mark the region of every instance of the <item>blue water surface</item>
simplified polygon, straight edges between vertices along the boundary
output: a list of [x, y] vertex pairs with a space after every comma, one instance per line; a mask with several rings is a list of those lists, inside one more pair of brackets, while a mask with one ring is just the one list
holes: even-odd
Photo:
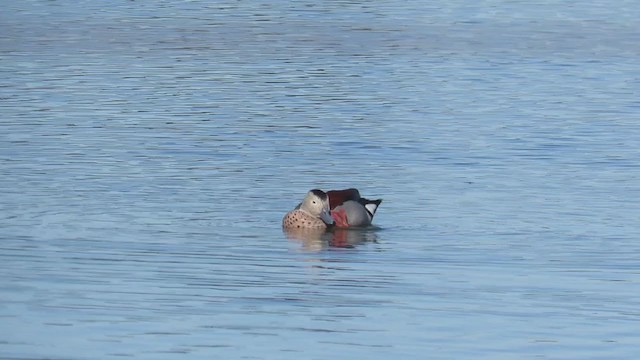
[[[637, 1], [452, 1], [433, 4], [421, 1], [301, 1], [114, 1], [0, 1], [0, 251], [0, 359], [391, 359], [635, 359], [640, 351], [640, 16]], [[367, 197], [384, 199], [371, 229], [331, 234], [320, 238], [295, 238], [283, 233], [280, 220], [311, 188], [336, 189], [356, 186]]]

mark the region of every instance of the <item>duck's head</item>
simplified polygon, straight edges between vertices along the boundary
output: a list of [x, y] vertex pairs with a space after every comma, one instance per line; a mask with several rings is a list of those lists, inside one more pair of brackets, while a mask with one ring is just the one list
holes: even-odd
[[329, 203], [329, 199], [327, 195], [323, 190], [313, 189], [307, 193], [304, 199], [300, 205], [299, 209], [304, 211], [317, 218], [320, 218], [325, 224], [330, 225], [334, 225], [335, 223], [334, 219], [331, 217]]

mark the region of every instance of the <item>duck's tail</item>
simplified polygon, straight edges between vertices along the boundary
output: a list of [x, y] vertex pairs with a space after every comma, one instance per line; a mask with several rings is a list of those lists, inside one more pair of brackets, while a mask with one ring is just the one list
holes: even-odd
[[365, 208], [367, 211], [371, 219], [372, 219], [383, 199], [371, 200], [364, 198], [360, 198], [359, 201]]

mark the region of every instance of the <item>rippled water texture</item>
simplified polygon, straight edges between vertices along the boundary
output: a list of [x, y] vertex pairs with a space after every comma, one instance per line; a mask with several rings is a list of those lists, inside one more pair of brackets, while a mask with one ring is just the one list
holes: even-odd
[[[0, 359], [205, 359], [635, 359], [640, 352], [640, 42], [640, 9], [635, 1], [476, 2], [236, 1], [213, 2], [145, 1], [0, 1]], [[384, 199], [371, 228], [308, 236], [283, 234], [280, 220], [311, 188], [336, 189], [356, 186], [364, 196]]]

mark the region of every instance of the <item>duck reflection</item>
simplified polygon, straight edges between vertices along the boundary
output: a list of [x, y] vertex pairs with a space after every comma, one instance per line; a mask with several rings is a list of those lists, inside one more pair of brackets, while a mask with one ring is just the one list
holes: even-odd
[[313, 251], [317, 251], [329, 248], [353, 248], [360, 244], [368, 242], [377, 242], [378, 238], [377, 233], [378, 228], [374, 227], [368, 227], [364, 228], [337, 228], [327, 231], [323, 229], [318, 230], [312, 229], [283, 229], [288, 238], [302, 243], [303, 249]]

